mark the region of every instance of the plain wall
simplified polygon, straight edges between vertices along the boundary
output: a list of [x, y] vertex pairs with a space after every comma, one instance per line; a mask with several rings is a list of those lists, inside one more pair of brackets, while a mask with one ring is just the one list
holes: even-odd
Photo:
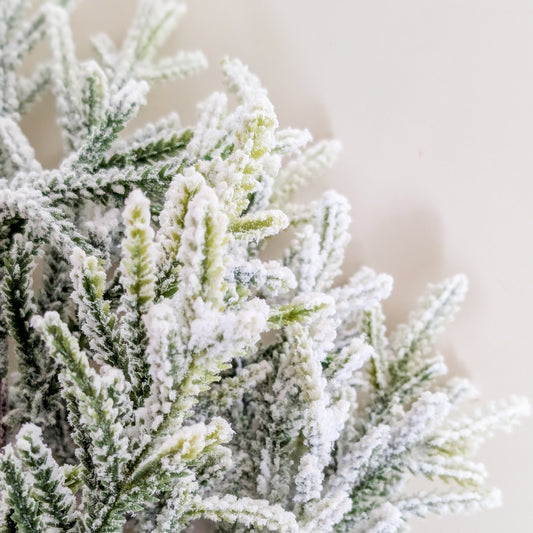
[[[465, 307], [439, 343], [453, 372], [470, 377], [486, 399], [498, 399], [515, 392], [532, 396], [533, 355], [531, 342], [533, 293], [532, 209], [533, 191], [533, 3], [528, 0], [407, 0], [399, 1], [363, 0], [190, 0], [189, 13], [165, 50], [202, 48], [210, 61], [210, 70], [189, 80], [154, 88], [138, 121], [151, 120], [174, 109], [188, 122], [194, 119], [194, 103], [222, 85], [218, 62], [224, 54], [241, 58], [262, 79], [277, 110], [281, 125], [309, 128], [316, 139], [334, 136], [345, 146], [336, 167], [304, 194], [311, 199], [327, 188], [335, 188], [350, 199], [352, 206], [352, 236], [344, 273], [350, 274], [363, 264], [394, 275], [396, 288], [386, 307], [391, 326], [404, 318], [427, 283], [461, 271], [467, 274], [472, 285]], [[490, 471], [489, 483], [504, 490], [504, 507], [475, 515], [414, 522], [414, 533], [526, 531], [531, 523], [533, 422], [529, 419], [512, 435], [499, 435], [485, 446], [480, 456]], [[73, 15], [80, 57], [89, 57], [88, 35], [104, 30], [120, 41], [134, 12], [135, 2], [128, 0], [85, 0]], [[59, 139], [49, 135], [53, 114], [53, 100], [47, 96], [24, 125], [44, 162], [51, 165], [58, 159]]]

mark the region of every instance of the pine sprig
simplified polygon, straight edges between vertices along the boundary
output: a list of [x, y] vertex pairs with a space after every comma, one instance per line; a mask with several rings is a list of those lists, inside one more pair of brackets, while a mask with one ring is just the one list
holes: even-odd
[[4, 482], [6, 488], [5, 495], [5, 501], [1, 503], [8, 508], [12, 512], [7, 517], [5, 525], [7, 531], [16, 524], [16, 528], [24, 533], [46, 533], [46, 527], [43, 515], [40, 510], [38, 501], [32, 495], [33, 488], [31, 483], [31, 479], [24, 475], [23, 469], [20, 461], [15, 455], [12, 447], [9, 445], [4, 448], [4, 452], [0, 457], [0, 474]]
[[45, 524], [49, 531], [53, 529], [64, 532], [75, 531], [76, 518], [74, 513], [75, 503], [74, 495], [65, 485], [65, 477], [63, 471], [54, 460], [50, 451], [43, 441], [40, 429], [32, 424], [27, 424], [22, 427], [17, 436], [16, 451], [21, 461], [33, 479], [32, 485], [42, 512], [45, 518]]
[[73, 434], [74, 441], [89, 454], [90, 462], [83, 464], [85, 477], [93, 477], [95, 489], [91, 494], [91, 501], [85, 501], [86, 510], [94, 520], [109, 497], [113, 497], [128, 459], [128, 441], [124, 426], [133, 411], [127, 395], [128, 387], [121, 373], [110, 369], [104, 374], [98, 374], [89, 364], [86, 354], [80, 350], [77, 341], [60, 320], [56, 312], [48, 312], [43, 319], [35, 319], [35, 325], [42, 333], [51, 355], [63, 365], [61, 378], [67, 402], [75, 406], [74, 417], [70, 419], [73, 427], [82, 429]]
[[193, 136], [192, 130], [187, 130], [181, 134], [173, 134], [168, 138], [161, 138], [155, 141], [151, 141], [145, 145], [132, 148], [129, 152], [118, 152], [114, 154], [106, 160], [102, 160], [99, 166], [101, 168], [112, 168], [110, 167], [123, 168], [130, 165], [137, 166], [148, 165], [178, 156], [187, 146]]
[[[143, 358], [148, 341], [147, 335], [143, 321], [143, 315], [148, 312], [155, 299], [156, 265], [157, 259], [154, 241], [154, 233], [150, 225], [150, 210], [148, 200], [138, 191], [134, 191], [128, 198], [124, 212], [125, 234], [122, 243], [123, 254], [119, 268], [121, 272], [120, 282], [124, 290], [120, 305], [122, 337], [127, 347], [129, 359], [127, 374], [132, 382], [132, 391], [135, 405], [140, 406], [147, 395], [150, 385], [150, 380], [147, 361]], [[119, 343], [111, 341], [115, 345], [119, 347]]]
[[106, 364], [120, 368], [129, 377], [129, 369], [125, 357], [126, 347], [117, 326], [117, 316], [110, 310], [110, 302], [104, 298], [104, 292], [106, 281], [106, 275], [97, 258], [93, 256], [87, 256], [81, 249], [75, 248], [71, 260], [73, 267], [71, 273], [74, 290], [72, 297], [78, 305], [78, 316], [83, 317], [82, 330], [88, 339], [94, 361], [100, 364]]
[[46, 382], [45, 368], [42, 364], [41, 358], [42, 348], [41, 340], [30, 326], [30, 322], [36, 311], [34, 302], [31, 277], [35, 268], [35, 259], [36, 251], [31, 242], [26, 242], [21, 238], [16, 238], [8, 256], [4, 258], [4, 278], [1, 285], [1, 289], [3, 300], [3, 311], [7, 324], [9, 333], [16, 343], [16, 350], [19, 362], [19, 368], [24, 386], [24, 395], [27, 401], [31, 402]]

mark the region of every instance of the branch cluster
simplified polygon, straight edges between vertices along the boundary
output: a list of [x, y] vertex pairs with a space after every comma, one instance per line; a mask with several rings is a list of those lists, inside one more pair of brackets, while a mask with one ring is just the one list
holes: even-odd
[[[226, 92], [215, 92], [198, 106], [198, 122], [185, 128], [174, 114], [127, 137], [120, 133], [144, 103], [150, 84], [159, 79], [181, 78], [205, 67], [205, 58], [197, 51], [156, 60], [155, 54], [185, 10], [182, 3], [169, 0], [140, 0], [137, 15], [121, 47], [102, 34], [92, 39], [99, 60], [77, 61], [69, 24], [70, 0], [47, 0], [31, 11], [31, 0], [4, 0], [0, 6], [0, 441], [0, 532], [115, 533], [127, 525], [130, 531], [168, 533], [183, 530], [200, 517], [215, 521], [220, 531], [393, 532], [404, 530], [410, 516], [454, 512], [495, 505], [499, 493], [484, 486], [485, 468], [470, 457], [494, 429], [509, 429], [529, 410], [525, 399], [512, 398], [466, 417], [457, 408], [473, 395], [467, 380], [446, 377], [445, 361], [434, 349], [435, 336], [453, 318], [466, 292], [467, 281], [460, 274], [431, 287], [407, 322], [388, 335], [381, 305], [392, 289], [392, 278], [363, 267], [344, 283], [337, 282], [349, 238], [350, 208], [345, 198], [330, 190], [309, 205], [294, 204], [291, 194], [333, 164], [340, 146], [332, 140], [312, 144], [308, 131], [280, 128], [272, 105], [258, 79], [239, 61], [226, 59], [222, 64]], [[21, 128], [19, 119], [48, 87], [55, 95], [65, 154], [58, 169], [43, 170]], [[43, 37], [49, 41], [52, 56], [25, 78], [18, 67]], [[275, 259], [264, 260], [266, 243], [282, 231], [290, 237], [288, 248]], [[413, 492], [407, 483], [418, 476], [434, 480], [431, 491]], [[13, 347], [15, 372], [8, 373], [8, 344]]]

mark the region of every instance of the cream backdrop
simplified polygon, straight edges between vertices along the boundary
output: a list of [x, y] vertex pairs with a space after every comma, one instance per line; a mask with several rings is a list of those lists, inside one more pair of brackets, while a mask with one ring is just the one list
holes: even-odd
[[[221, 86], [218, 62], [223, 55], [237, 56], [249, 64], [266, 85], [282, 124], [309, 128], [316, 138], [336, 137], [345, 147], [335, 168], [305, 193], [307, 199], [327, 188], [334, 188], [348, 196], [353, 206], [352, 238], [345, 267], [347, 275], [363, 264], [394, 275], [396, 288], [387, 306], [391, 325], [402, 319], [426, 284], [462, 270], [470, 277], [471, 289], [463, 311], [440, 343], [453, 371], [471, 377], [486, 399], [496, 399], [514, 392], [533, 396], [532, 310], [533, 302], [532, 200], [533, 196], [533, 4], [530, 0], [189, 0], [189, 12], [167, 48], [203, 48], [210, 62], [210, 70], [189, 80], [157, 87], [138, 120], [152, 119], [174, 109], [188, 122], [193, 119], [193, 103]], [[485, 446], [480, 457], [489, 465], [490, 483], [504, 489], [504, 508], [471, 516], [434, 519], [414, 523], [414, 533], [475, 532], [493, 533], [531, 531], [533, 494], [533, 422], [529, 420], [511, 436], [499, 435]], [[133, 0], [85, 0], [73, 15], [79, 57], [89, 56], [88, 34], [106, 30], [117, 40], [121, 38], [136, 6]], [[47, 96], [23, 124], [46, 165], [54, 164], [59, 154], [59, 136], [51, 135], [53, 100]]]

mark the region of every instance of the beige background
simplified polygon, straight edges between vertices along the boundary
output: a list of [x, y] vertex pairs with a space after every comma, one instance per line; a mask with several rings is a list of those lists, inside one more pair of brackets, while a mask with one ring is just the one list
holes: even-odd
[[[348, 196], [353, 206], [353, 235], [344, 272], [351, 273], [363, 263], [394, 275], [397, 287], [387, 306], [391, 324], [403, 318], [426, 283], [463, 270], [471, 280], [471, 292], [462, 312], [441, 343], [453, 371], [471, 377], [486, 399], [496, 399], [515, 392], [532, 396], [533, 217], [531, 213], [533, 196], [533, 3], [529, 0], [329, 0], [190, 0], [189, 13], [168, 48], [203, 48], [210, 62], [209, 71], [187, 81], [156, 88], [151, 95], [151, 104], [139, 119], [153, 118], [176, 109], [187, 122], [193, 119], [193, 103], [220, 86], [219, 59], [226, 54], [243, 59], [262, 79], [276, 107], [282, 124], [309, 128], [316, 138], [335, 137], [342, 141], [345, 148], [336, 167], [306, 195], [310, 197], [331, 186]], [[481, 456], [490, 470], [490, 483], [504, 489], [504, 508], [472, 516], [433, 519], [413, 524], [417, 533], [529, 531], [532, 523], [533, 423], [529, 420], [511, 436], [501, 435], [486, 445]], [[96, 31], [108, 30], [117, 41], [122, 36], [136, 4], [130, 0], [85, 0], [73, 16], [81, 58], [89, 55], [87, 36]], [[50, 165], [58, 158], [59, 140], [50, 136], [52, 99], [47, 97], [25, 124], [44, 161]]]

